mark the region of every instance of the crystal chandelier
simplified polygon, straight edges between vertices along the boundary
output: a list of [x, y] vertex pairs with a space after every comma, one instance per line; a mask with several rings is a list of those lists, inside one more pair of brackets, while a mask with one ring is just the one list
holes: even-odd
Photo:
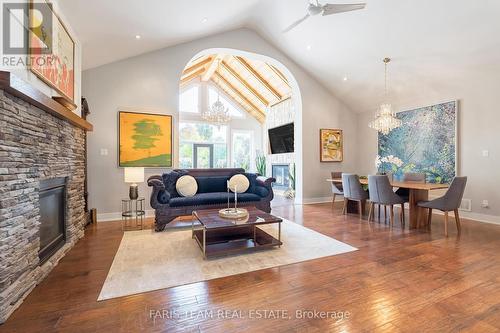
[[[203, 119], [207, 121], [215, 124], [219, 126], [228, 123], [231, 119], [229, 112], [229, 109], [225, 107], [223, 103], [220, 100], [219, 95], [219, 89], [217, 89], [217, 101], [213, 103], [211, 107], [202, 110], [201, 115]], [[218, 69], [220, 65], [220, 61], [218, 67]]]
[[[369, 123], [369, 127], [374, 129], [383, 134], [386, 135], [392, 130], [402, 125], [402, 121], [400, 119], [396, 118], [395, 113], [392, 111], [391, 104], [387, 103], [382, 103], [377, 113], [375, 119]], [[387, 65], [391, 59], [389, 58], [384, 58], [383, 61], [385, 65], [385, 101], [387, 101]]]

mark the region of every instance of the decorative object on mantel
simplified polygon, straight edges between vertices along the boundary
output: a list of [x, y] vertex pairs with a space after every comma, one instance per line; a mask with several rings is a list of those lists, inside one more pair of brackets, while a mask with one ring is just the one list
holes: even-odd
[[119, 111], [119, 167], [172, 167], [173, 120], [171, 115], [166, 115]]
[[369, 127], [374, 129], [381, 133], [386, 135], [394, 129], [399, 127], [402, 123], [400, 119], [396, 118], [395, 114], [392, 110], [391, 104], [388, 103], [387, 82], [387, 64], [392, 60], [389, 58], [384, 58], [383, 60], [385, 68], [384, 81], [385, 81], [384, 92], [384, 103], [380, 105], [379, 109], [374, 120], [369, 123]]
[[74, 111], [78, 106], [74, 103], [68, 100], [67, 98], [58, 96], [52, 96], [53, 101], [54, 100], [66, 108], [70, 111]]
[[458, 101], [452, 101], [396, 113], [397, 117], [402, 120], [402, 126], [385, 135], [379, 132], [378, 139], [378, 154], [383, 157], [391, 155], [399, 157], [402, 163], [394, 172], [396, 178], [402, 178], [404, 173], [425, 173], [429, 183], [450, 183], [456, 174], [457, 166], [457, 135]]
[[81, 128], [86, 131], [92, 131], [94, 126], [74, 113], [70, 111], [36, 88], [7, 71], [0, 71], [0, 88], [13, 95], [59, 118], [67, 121], [73, 125]]
[[343, 162], [343, 134], [342, 130], [338, 129], [320, 129], [320, 162]]
[[[32, 58], [31, 67], [31, 71], [43, 81], [54, 89], [64, 97], [73, 103], [74, 100], [74, 70], [75, 44], [60, 18], [53, 11], [52, 4], [46, 1], [36, 1], [37, 11], [33, 10], [34, 4], [33, 0], [30, 0], [30, 6], [29, 17], [30, 27], [36, 27], [29, 29], [29, 44]], [[51, 20], [40, 17], [40, 12], [43, 15], [52, 15]], [[50, 54], [41, 50], [51, 50]]]
[[90, 109], [88, 105], [88, 103], [85, 97], [82, 97], [81, 100], [81, 116], [83, 119], [87, 119], [87, 117], [90, 113]]
[[129, 196], [130, 200], [136, 200], [138, 197], [138, 183], [144, 182], [144, 168], [140, 167], [126, 167], [128, 168], [124, 168], [124, 179], [125, 183], [131, 183], [129, 190]]
[[[209, 122], [213, 123], [217, 125], [223, 125], [229, 122], [231, 119], [228, 108], [220, 101], [220, 96], [219, 89], [217, 89], [217, 101], [213, 103], [212, 107], [206, 108], [201, 109], [201, 117], [205, 120]], [[218, 61], [217, 67], [217, 71], [220, 72], [220, 60], [216, 60]]]

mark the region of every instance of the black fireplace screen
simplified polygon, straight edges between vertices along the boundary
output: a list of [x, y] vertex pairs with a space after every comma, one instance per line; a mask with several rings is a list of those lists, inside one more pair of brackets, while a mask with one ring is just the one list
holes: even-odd
[[66, 178], [55, 178], [40, 181], [39, 204], [40, 202], [40, 246], [39, 253], [40, 263], [44, 262], [48, 259], [60, 248], [64, 245], [66, 238], [65, 208], [66, 204]]

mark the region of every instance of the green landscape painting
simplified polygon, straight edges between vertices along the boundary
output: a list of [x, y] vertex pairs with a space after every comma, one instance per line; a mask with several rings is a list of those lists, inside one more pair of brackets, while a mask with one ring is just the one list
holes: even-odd
[[128, 112], [119, 112], [119, 167], [172, 167], [172, 117], [168, 115]]

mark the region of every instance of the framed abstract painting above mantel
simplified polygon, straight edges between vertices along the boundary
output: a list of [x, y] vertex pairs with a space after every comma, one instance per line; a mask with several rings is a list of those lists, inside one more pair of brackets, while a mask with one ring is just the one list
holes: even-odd
[[38, 1], [30, 0], [29, 22], [31, 27], [28, 36], [31, 59], [31, 64], [30, 69], [35, 75], [52, 88], [56, 90], [63, 98], [74, 105], [74, 93], [75, 77], [74, 73], [75, 51], [75, 43], [59, 16], [53, 11], [53, 7], [50, 2], [42, 0]]
[[386, 135], [378, 133], [378, 152], [379, 158], [393, 159], [398, 157], [400, 166], [390, 162], [389, 171], [384, 163], [379, 166], [379, 170], [392, 172], [396, 179], [401, 178], [404, 173], [412, 172], [425, 173], [427, 177], [427, 181], [433, 183], [450, 183], [457, 172], [457, 135], [458, 101], [451, 101], [406, 111], [398, 112], [395, 117], [402, 120], [402, 125]]
[[320, 129], [320, 162], [343, 162], [343, 134], [342, 130], [338, 129]]
[[138, 167], [167, 168], [172, 167], [173, 132], [173, 120], [171, 115], [162, 115], [158, 114], [121, 111], [119, 113], [119, 167]]

